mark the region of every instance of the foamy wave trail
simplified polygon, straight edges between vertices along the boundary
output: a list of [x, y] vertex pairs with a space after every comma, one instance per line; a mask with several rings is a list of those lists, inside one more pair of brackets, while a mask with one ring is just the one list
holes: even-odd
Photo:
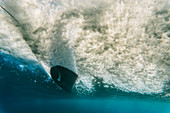
[[17, 57], [38, 60], [48, 73], [50, 66], [61, 65], [70, 69], [78, 74], [79, 78], [74, 88], [81, 94], [89, 94], [100, 91], [107, 91], [104, 93], [115, 91], [114, 88], [126, 92], [134, 92], [144, 94], [155, 94], [164, 96], [168, 96], [170, 91], [170, 52], [169, 54], [170, 46], [170, 34], [169, 30], [170, 20], [170, 11], [169, 7], [170, 3], [168, 0], [148, 0], [130, 0], [132, 1], [124, 0], [106, 0], [94, 1], [89, 0], [83, 1], [71, 0], [62, 0], [64, 1], [57, 0], [53, 1], [39, 0], [28, 0], [26, 1], [18, 0], [13, 1], [7, 0], [0, 3], [19, 21], [20, 26], [1, 9], [0, 22], [0, 46], [1, 50], [10, 51]]

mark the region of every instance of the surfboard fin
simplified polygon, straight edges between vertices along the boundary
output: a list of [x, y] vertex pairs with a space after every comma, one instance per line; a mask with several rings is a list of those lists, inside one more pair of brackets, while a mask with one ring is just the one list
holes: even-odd
[[55, 66], [50, 69], [50, 73], [54, 81], [63, 89], [68, 92], [71, 92], [73, 86], [75, 82], [78, 77], [78, 75], [72, 71], [68, 69], [61, 66], [57, 66], [59, 65]]

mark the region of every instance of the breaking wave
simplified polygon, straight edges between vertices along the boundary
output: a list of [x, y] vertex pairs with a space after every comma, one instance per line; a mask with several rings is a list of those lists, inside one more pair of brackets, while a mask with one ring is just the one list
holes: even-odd
[[3, 7], [11, 13], [18, 22], [17, 22], [4, 11], [0, 8], [0, 47], [1, 51], [10, 51], [15, 56], [38, 61], [45, 69], [49, 73], [50, 66], [61, 65], [70, 69], [78, 74], [79, 78], [75, 85], [76, 90], [80, 93], [90, 93], [98, 90], [105, 89], [111, 90], [116, 88], [125, 92], [135, 92], [145, 94], [158, 94], [169, 95], [170, 81], [170, 75], [169, 71], [170, 65], [170, 52], [169, 54], [170, 46], [170, 34], [169, 30], [170, 26], [170, 14], [168, 5], [170, 4], [168, 0], [151, 0], [130, 0], [132, 1], [124, 0], [104, 0], [96, 1], [87, 0], [86, 2], [73, 0], [65, 0], [61, 1], [57, 0], [53, 1], [53, 0], [48, 1], [44, 0], [26, 0], [28, 1], [17, 0], [13, 1], [8, 0], [0, 2]]

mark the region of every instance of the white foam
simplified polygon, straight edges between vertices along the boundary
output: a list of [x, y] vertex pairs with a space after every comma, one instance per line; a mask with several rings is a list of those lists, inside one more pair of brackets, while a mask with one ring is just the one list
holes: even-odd
[[62, 1], [57, 1], [53, 4], [52, 1], [46, 1], [30, 0], [26, 1], [18, 0], [11, 2], [7, 1], [7, 5], [5, 6], [19, 21], [24, 29], [15, 26], [14, 22], [8, 16], [1, 12], [0, 19], [0, 48], [4, 50], [8, 50], [23, 57], [38, 59], [47, 72], [48, 73], [51, 66], [60, 65], [66, 67], [79, 74], [79, 79], [76, 84], [77, 90], [81, 91], [86, 90], [89, 92], [95, 90], [93, 86], [93, 79], [97, 77], [103, 78], [103, 83], [106, 83], [105, 88], [111, 85], [121, 90], [129, 92], [148, 93], [146, 94], [155, 93], [160, 93], [164, 92], [164, 84], [168, 84], [169, 66], [169, 48], [170, 50], [169, 41], [168, 30], [166, 30], [170, 21], [168, 19], [169, 11], [167, 8], [168, 1], [144, 0], [114, 0], [116, 1], [109, 0], [93, 1], [89, 0], [85, 1], [79, 1], [75, 0], [71, 2], [66, 0]]

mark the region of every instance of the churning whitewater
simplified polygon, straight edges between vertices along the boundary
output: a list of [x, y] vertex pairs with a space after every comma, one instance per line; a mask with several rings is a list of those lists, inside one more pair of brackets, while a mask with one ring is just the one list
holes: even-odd
[[2, 9], [0, 9], [0, 51], [5, 51], [16, 57], [34, 60], [39, 62], [49, 74], [50, 67], [57, 65], [63, 66], [79, 74], [78, 80], [75, 85], [76, 90], [80, 93], [84, 93], [88, 94], [97, 90], [95, 86], [97, 86], [111, 90], [116, 88], [125, 92], [135, 92], [143, 94], [162, 94], [165, 96], [169, 96], [170, 80], [170, 33], [170, 1], [166, 0], [99, 0], [101, 1], [93, 0], [80, 1], [72, 0], [17, 0], [13, 1], [9, 0], [2, 0], [0, 3], [7, 11], [9, 11], [18, 22], [17, 22], [12, 18]]

